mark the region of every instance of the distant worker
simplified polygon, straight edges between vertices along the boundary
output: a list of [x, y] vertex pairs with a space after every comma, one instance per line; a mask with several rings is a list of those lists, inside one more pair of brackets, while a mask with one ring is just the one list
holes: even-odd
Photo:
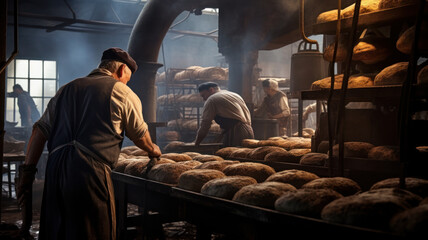
[[225, 90], [221, 90], [217, 83], [210, 82], [199, 85], [198, 91], [205, 102], [202, 113], [202, 119], [201, 124], [196, 136], [195, 145], [199, 146], [202, 141], [206, 136], [211, 126], [213, 120], [218, 124], [219, 124], [222, 130], [223, 142], [223, 146], [240, 146], [243, 139], [253, 139], [254, 135], [251, 123], [251, 118], [249, 110], [241, 96], [233, 92]]
[[24, 91], [21, 85], [17, 84], [13, 86], [13, 92], [8, 94], [9, 97], [16, 97], [18, 101], [17, 102], [19, 110], [21, 121], [21, 126], [26, 127], [32, 127], [35, 122], [40, 119], [40, 114], [35, 103], [33, 99], [29, 94], [28, 92]]
[[262, 104], [254, 111], [254, 117], [259, 117], [263, 118], [276, 119], [278, 120], [279, 132], [280, 136], [286, 135], [287, 127], [290, 116], [290, 109], [288, 103], [288, 99], [285, 93], [279, 90], [277, 81], [272, 80], [268, 79], [262, 82], [263, 89], [266, 94], [266, 96], [263, 100]]

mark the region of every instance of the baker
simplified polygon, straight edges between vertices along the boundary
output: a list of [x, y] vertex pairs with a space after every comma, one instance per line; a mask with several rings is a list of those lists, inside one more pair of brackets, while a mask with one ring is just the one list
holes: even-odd
[[262, 82], [263, 91], [264, 91], [266, 95], [262, 103], [254, 112], [254, 117], [266, 117], [270, 119], [277, 119], [278, 121], [279, 133], [281, 136], [286, 135], [287, 127], [290, 115], [290, 109], [288, 104], [288, 100], [287, 96], [283, 92], [279, 90], [277, 81], [271, 80], [272, 79], [267, 79]]
[[147, 125], [143, 119], [141, 102], [135, 93], [126, 85], [137, 68], [137, 64], [128, 53], [119, 48], [110, 48], [104, 51], [98, 68], [92, 71], [88, 76], [76, 79], [62, 87], [50, 101], [41, 119], [35, 123], [33, 129], [28, 146], [25, 164], [20, 166], [20, 176], [17, 196], [21, 205], [30, 191], [36, 170], [36, 166], [46, 142], [49, 153], [46, 169], [40, 224], [40, 230], [39, 239], [116, 239], [115, 207], [113, 185], [110, 177], [111, 169], [115, 166], [121, 150], [121, 146], [125, 135], [139, 147], [147, 152], [150, 156], [157, 157], [161, 155], [159, 147], [152, 142]]
[[225, 90], [221, 90], [217, 83], [211, 82], [207, 82], [199, 85], [198, 90], [205, 102], [202, 113], [200, 128], [198, 130], [194, 145], [199, 146], [202, 141], [206, 136], [211, 126], [213, 120], [218, 124], [219, 124], [222, 130], [223, 142], [223, 146], [240, 146], [243, 139], [254, 139], [254, 134], [251, 125], [251, 118], [249, 110], [241, 96], [233, 92]]

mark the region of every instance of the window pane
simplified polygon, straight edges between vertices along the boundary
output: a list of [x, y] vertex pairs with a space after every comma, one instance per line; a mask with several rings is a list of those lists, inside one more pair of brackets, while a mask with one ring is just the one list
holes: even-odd
[[28, 60], [16, 60], [16, 77], [28, 78]]
[[7, 81], [7, 87], [6, 91], [8, 92], [12, 92], [13, 90], [14, 83], [14, 79], [12, 78], [8, 78]]
[[30, 82], [30, 96], [37, 96], [41, 97], [43, 93], [43, 81], [41, 80], [37, 80], [31, 79]]
[[14, 71], [15, 61], [11, 61], [7, 68], [7, 77], [14, 77]]
[[42, 65], [42, 61], [36, 60], [31, 60], [30, 63], [30, 78], [42, 78], [42, 69], [43, 69]]
[[44, 83], [44, 96], [47, 97], [53, 97], [55, 95], [56, 91], [56, 81], [50, 80], [45, 80]]
[[18, 106], [17, 101], [15, 101], [15, 122], [18, 122], [17, 126], [21, 126], [21, 119]]
[[55, 79], [56, 77], [56, 62], [54, 61], [44, 61], [44, 78], [50, 78]]
[[13, 110], [14, 104], [14, 98], [7, 98], [6, 103], [6, 121], [14, 122], [15, 121], [14, 118], [13, 112], [14, 108]]
[[36, 105], [39, 112], [40, 114], [42, 111], [42, 107], [43, 99], [41, 98], [33, 98], [34, 101]]
[[28, 79], [16, 79], [16, 84], [20, 84], [24, 91], [28, 91]]

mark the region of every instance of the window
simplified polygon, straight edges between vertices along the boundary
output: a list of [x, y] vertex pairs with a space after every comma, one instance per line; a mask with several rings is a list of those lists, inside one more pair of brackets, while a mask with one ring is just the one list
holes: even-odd
[[[15, 60], [11, 62], [7, 69], [7, 75], [6, 90], [8, 93], [13, 91], [13, 86], [16, 84], [20, 84], [25, 92], [26, 90], [34, 100], [40, 115], [42, 115], [49, 101], [55, 94], [57, 90], [57, 80], [58, 78], [56, 61], [42, 60], [15, 59]], [[6, 102], [6, 107], [5, 120], [11, 122], [18, 122], [17, 126], [21, 126], [21, 121], [16, 97], [7, 97]]]

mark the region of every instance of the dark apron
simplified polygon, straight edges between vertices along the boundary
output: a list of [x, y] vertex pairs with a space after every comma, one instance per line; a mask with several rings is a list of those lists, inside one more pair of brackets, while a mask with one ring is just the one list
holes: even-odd
[[241, 146], [243, 139], [254, 139], [254, 134], [251, 125], [242, 122], [236, 119], [227, 118], [216, 115], [214, 119], [217, 124], [219, 124], [222, 131], [220, 138], [223, 138], [223, 147], [236, 146]]
[[111, 171], [119, 156], [123, 136], [117, 135], [111, 122], [110, 103], [111, 93], [116, 80], [106, 75], [96, 74], [88, 77], [75, 80], [65, 86], [57, 102], [54, 122], [48, 143], [49, 156], [46, 169], [45, 183], [41, 214], [39, 239], [116, 239], [116, 218], [113, 186], [110, 175]]

